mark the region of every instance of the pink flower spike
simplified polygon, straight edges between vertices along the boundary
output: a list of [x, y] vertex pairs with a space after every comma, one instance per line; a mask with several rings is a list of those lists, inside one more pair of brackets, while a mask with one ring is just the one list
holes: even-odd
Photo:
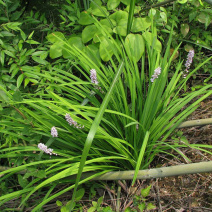
[[58, 137], [58, 133], [56, 128], [55, 127], [54, 125], [51, 129], [51, 133], [52, 137]]
[[58, 155], [55, 153], [53, 153], [53, 149], [49, 148], [46, 147], [48, 146], [44, 145], [46, 144], [40, 143], [38, 144], [38, 148], [47, 154], [52, 155]]
[[73, 124], [74, 127], [80, 129], [81, 129], [85, 127], [78, 124], [78, 123], [71, 118], [70, 114], [66, 113], [65, 118], [66, 120], [69, 124], [71, 127]]
[[185, 64], [186, 70], [190, 69], [190, 67], [192, 63], [194, 55], [194, 50], [190, 50], [188, 54], [187, 59]]
[[95, 69], [91, 69], [90, 72], [91, 83], [98, 85], [99, 81], [98, 83], [96, 71]]
[[158, 78], [158, 77], [161, 73], [161, 69], [159, 66], [158, 68], [154, 70], [154, 73], [151, 77], [150, 81], [153, 83], [156, 78]]

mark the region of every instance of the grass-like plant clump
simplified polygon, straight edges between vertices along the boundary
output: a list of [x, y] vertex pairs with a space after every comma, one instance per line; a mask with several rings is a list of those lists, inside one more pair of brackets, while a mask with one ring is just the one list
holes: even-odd
[[[186, 59], [176, 59], [176, 55], [183, 49], [180, 49], [181, 43], [172, 50], [174, 27], [174, 21], [167, 40], [163, 44], [159, 41], [157, 28], [153, 13], [145, 18], [145, 25], [140, 32], [136, 31], [136, 25], [133, 21], [136, 0], [131, 2], [128, 7], [129, 12], [121, 11], [114, 13], [111, 18], [108, 13], [98, 1], [93, 1], [89, 4], [84, 1], [85, 9], [91, 8], [94, 16], [81, 17], [81, 22], [90, 20], [90, 29], [86, 32], [86, 26], [82, 33], [82, 39], [79, 35], [70, 37], [58, 31], [48, 33], [47, 40], [50, 55], [52, 62], [63, 56], [62, 62], [67, 61], [67, 67], [60, 65], [60, 60], [54, 66], [46, 62], [47, 58], [40, 57], [39, 53], [32, 55], [33, 60], [41, 64], [38, 71], [25, 67], [17, 79], [17, 84], [20, 89], [10, 90], [8, 86], [0, 83], [0, 91], [3, 115], [1, 121], [1, 134], [14, 138], [1, 143], [1, 157], [4, 164], [9, 168], [0, 172], [0, 182], [8, 182], [14, 174], [18, 174], [18, 182], [22, 188], [18, 187], [11, 192], [0, 196], [0, 206], [15, 198], [22, 197], [20, 207], [24, 207], [33, 195], [45, 190], [46, 196], [38, 201], [31, 211], [39, 211], [44, 205], [68, 191], [73, 190], [73, 194], [66, 206], [62, 206], [61, 212], [74, 210], [78, 186], [83, 184], [94, 178], [110, 171], [135, 170], [135, 174], [132, 182], [134, 185], [139, 170], [147, 169], [156, 156], [163, 153], [176, 157], [169, 150], [174, 150], [183, 157], [190, 161], [178, 148], [187, 147], [205, 151], [212, 146], [200, 144], [188, 144], [172, 142], [168, 139], [174, 131], [198, 106], [200, 102], [212, 94], [211, 84], [207, 84], [198, 89], [188, 92], [184, 92], [188, 80], [204, 65], [212, 59], [212, 56], [193, 68], [192, 62], [195, 57], [195, 51], [191, 48]], [[25, 77], [30, 80], [23, 87], [35, 84], [34, 89], [28, 92], [20, 87]], [[103, 13], [106, 17], [104, 21], [98, 19]], [[82, 177], [83, 173], [93, 173], [87, 177]], [[109, 6], [113, 8], [112, 1], [108, 1]], [[119, 22], [123, 22], [124, 32]], [[91, 35], [93, 29], [96, 34]], [[119, 20], [122, 14], [123, 20]], [[65, 185], [64, 189], [59, 189]], [[46, 71], [41, 70], [45, 67]]]

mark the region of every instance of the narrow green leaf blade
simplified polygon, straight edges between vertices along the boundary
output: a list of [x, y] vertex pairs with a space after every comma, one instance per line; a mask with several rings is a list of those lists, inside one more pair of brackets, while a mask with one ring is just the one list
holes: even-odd
[[137, 176], [137, 175], [141, 165], [141, 161], [142, 162], [146, 147], [147, 147], [147, 145], [149, 137], [149, 132], [147, 131], [142, 145], [139, 155], [138, 160], [136, 166], [135, 173], [133, 179], [132, 184], [133, 186], [136, 180]]
[[124, 66], [124, 62], [122, 60], [111, 85], [106, 95], [100, 108], [92, 125], [88, 134], [84, 147], [81, 160], [80, 163], [79, 169], [76, 180], [75, 184], [74, 191], [72, 198], [72, 203], [70, 207], [71, 207], [75, 199], [77, 188], [80, 181], [80, 180], [86, 160], [87, 157], [95, 135], [97, 131], [97, 129], [100, 123], [106, 108], [108, 104], [110, 99], [116, 83], [118, 79], [122, 72], [122, 70]]

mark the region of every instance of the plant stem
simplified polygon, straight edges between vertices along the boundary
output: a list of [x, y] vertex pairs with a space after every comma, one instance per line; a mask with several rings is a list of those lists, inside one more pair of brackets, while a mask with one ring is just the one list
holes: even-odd
[[140, 11], [141, 14], [142, 12], [148, 10], [152, 8], [163, 6], [166, 4], [176, 1], [177, 0], [165, 0], [167, 1], [160, 2], [151, 6], [145, 8]]
[[[14, 108], [25, 120], [27, 120], [26, 116], [17, 108], [13, 106], [10, 107]], [[31, 121], [30, 124], [33, 128], [34, 126], [32, 122]]]
[[120, 210], [120, 197], [121, 191], [121, 187], [122, 186], [118, 185], [117, 198], [117, 200], [116, 205], [117, 203], [116, 207], [116, 211], [119, 212]]
[[[177, 0], [165, 0], [167, 1], [160, 2], [156, 4], [152, 5], [141, 10], [140, 13], [142, 13], [144, 11], [148, 10], [152, 8], [163, 6], [169, 3], [176, 1]], [[203, 0], [206, 2], [211, 5], [212, 5], [212, 0]]]
[[206, 2], [211, 5], [212, 5], [212, 0], [203, 0]]
[[131, 0], [130, 6], [128, 19], [127, 28], [127, 36], [129, 34], [131, 29], [134, 15], [135, 4], [135, 0]]
[[78, 8], [82, 8], [81, 4], [81, 0], [79, 0], [77, 1], [78, 7]]

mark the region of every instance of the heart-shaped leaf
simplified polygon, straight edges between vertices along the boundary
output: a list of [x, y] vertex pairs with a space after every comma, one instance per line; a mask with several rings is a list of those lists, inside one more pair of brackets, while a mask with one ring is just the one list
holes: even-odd
[[101, 59], [104, 61], [109, 61], [113, 54], [112, 44], [113, 43], [109, 40], [104, 39], [100, 44], [100, 49], [99, 47], [100, 55]]
[[189, 31], [189, 25], [187, 24], [181, 24], [181, 32], [184, 38], [188, 33]]
[[50, 48], [50, 57], [53, 59], [57, 58], [61, 56], [62, 56], [62, 49], [60, 45], [58, 44], [60, 43], [57, 43], [53, 44]]
[[130, 0], [121, 0], [122, 3], [126, 5], [130, 5]]
[[152, 33], [148, 32], [146, 32], [142, 34], [143, 37], [148, 44], [149, 46], [153, 47], [156, 51], [161, 52], [162, 46], [161, 42], [155, 37], [152, 36]]
[[47, 40], [52, 43], [54, 43], [60, 41], [58, 38], [62, 39], [63, 41], [65, 39], [65, 35], [64, 37], [63, 33], [59, 32], [55, 32], [53, 33], [52, 33], [47, 36]]
[[90, 26], [86, 26], [85, 28], [82, 32], [82, 39], [83, 43], [86, 43], [92, 39], [93, 39], [94, 35], [97, 31], [97, 27], [94, 25], [88, 25]]
[[108, 10], [113, 10], [120, 4], [120, 0], [110, 0], [107, 2], [107, 6]]
[[[83, 50], [84, 46], [83, 42], [82, 44], [82, 39], [79, 37], [73, 37], [69, 39], [68, 42], [68, 43], [71, 47], [76, 48], [80, 50]], [[62, 52], [64, 58], [70, 58], [71, 56], [71, 51], [72, 51], [70, 47], [67, 45], [64, 46], [68, 49], [63, 49]]]
[[126, 36], [127, 34], [127, 22], [129, 22], [125, 19], [121, 19], [117, 24], [118, 25], [114, 28], [113, 32], [122, 36]]
[[78, 21], [80, 25], [88, 25], [94, 23], [94, 20], [93, 19], [87, 11], [85, 11], [81, 13], [80, 16], [79, 21]]
[[145, 48], [145, 46], [144, 41], [142, 36], [138, 34], [130, 34], [126, 37], [125, 42], [125, 47], [127, 52], [129, 56], [130, 57], [134, 59], [135, 59], [136, 62], [140, 59], [144, 52]]
[[149, 26], [150, 28], [151, 22], [151, 21], [150, 17], [147, 17], [143, 18], [134, 18], [133, 21], [131, 31], [134, 32], [138, 32], [146, 30]]

